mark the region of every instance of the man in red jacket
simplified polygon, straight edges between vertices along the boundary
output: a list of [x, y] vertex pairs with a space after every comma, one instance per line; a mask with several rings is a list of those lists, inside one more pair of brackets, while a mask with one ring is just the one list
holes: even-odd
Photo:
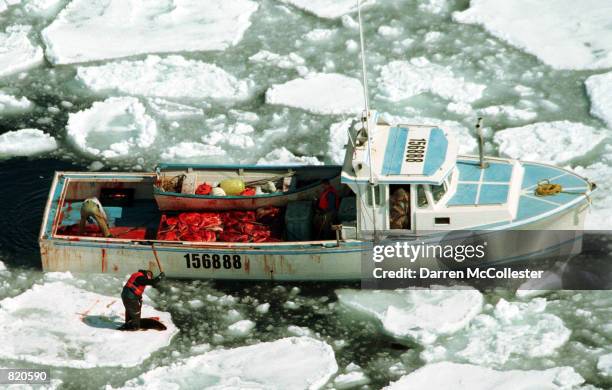
[[121, 296], [125, 309], [125, 324], [118, 329], [123, 330], [136, 330], [140, 329], [140, 325], [142, 301], [142, 296], [147, 285], [156, 286], [166, 275], [162, 272], [155, 278], [153, 278], [153, 273], [148, 270], [139, 270], [132, 274], [124, 286], [122, 292]]

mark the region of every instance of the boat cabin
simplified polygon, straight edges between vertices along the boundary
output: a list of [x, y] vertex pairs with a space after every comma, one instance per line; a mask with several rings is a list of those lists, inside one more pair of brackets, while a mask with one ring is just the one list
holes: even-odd
[[[406, 233], [414, 233], [436, 230], [452, 230], [482, 227], [514, 220], [517, 215], [523, 172], [520, 162], [506, 159], [488, 158], [482, 168], [478, 157], [458, 156], [458, 142], [449, 131], [436, 126], [401, 124], [391, 125], [374, 118], [369, 125], [371, 134], [367, 136], [358, 133], [350, 138], [340, 182], [349, 186], [356, 195], [357, 203], [357, 223], [354, 230], [365, 233], [376, 231], [402, 230]], [[393, 214], [399, 206], [407, 214], [402, 224], [393, 223]], [[349, 226], [346, 234], [351, 234]]]

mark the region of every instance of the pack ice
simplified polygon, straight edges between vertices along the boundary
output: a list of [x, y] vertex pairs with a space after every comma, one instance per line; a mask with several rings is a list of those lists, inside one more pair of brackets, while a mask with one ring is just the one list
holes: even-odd
[[258, 8], [257, 3], [249, 0], [185, 0], [180, 2], [169, 0], [150, 1], [142, 0], [74, 0], [63, 9], [58, 16], [41, 34], [46, 47], [47, 58], [55, 64], [65, 64], [124, 57], [138, 54], [189, 51], [223, 50], [239, 42], [250, 25], [250, 17]]
[[[143, 317], [157, 316], [169, 328], [165, 331], [122, 332], [115, 329], [123, 323], [124, 308], [120, 298], [106, 296], [80, 289], [66, 282], [58, 281], [35, 286], [20, 295], [0, 301], [0, 342], [3, 346], [0, 350], [0, 356], [4, 359], [14, 359], [25, 360], [31, 363], [65, 367], [86, 368], [109, 366], [131, 367], [140, 364], [155, 351], [169, 345], [171, 339], [178, 331], [172, 322], [169, 313], [160, 312], [147, 305], [143, 305]], [[130, 353], [125, 353], [126, 344], [132, 346]]]
[[17, 97], [4, 92], [5, 91], [0, 90], [0, 114], [12, 113], [21, 112], [25, 111], [29, 109], [33, 106], [32, 102], [25, 97], [17, 98]]
[[498, 145], [500, 153], [512, 158], [556, 164], [566, 164], [573, 160], [587, 155], [600, 145], [607, 137], [605, 133], [598, 129], [579, 123], [564, 121], [557, 121], [553, 122], [542, 122], [514, 128], [510, 128], [499, 131], [494, 135], [494, 142]]
[[321, 389], [338, 369], [332, 348], [326, 343], [307, 337], [290, 337], [279, 340], [225, 350], [218, 350], [180, 360], [168, 366], [158, 367], [126, 383], [123, 388], [132, 388], [147, 389], [151, 388], [166, 389], [193, 388], [228, 389], [244, 389], [288, 390]]
[[534, 359], [546, 357], [552, 355], [569, 340], [571, 332], [560, 318], [553, 314], [546, 312], [547, 301], [543, 298], [535, 298], [529, 302], [509, 302], [503, 299], [498, 302], [491, 313], [483, 313], [474, 317], [468, 326], [464, 329], [449, 336], [435, 345], [428, 345], [420, 355], [423, 360], [429, 362], [435, 361], [454, 360], [488, 366], [502, 366], [511, 360], [523, 362], [527, 359]]
[[22, 25], [15, 25], [6, 28], [5, 32], [0, 32], [0, 77], [1, 77], [33, 67], [43, 61], [43, 53], [41, 48], [33, 44], [28, 37], [31, 27]]
[[377, 81], [383, 97], [394, 102], [404, 100], [427, 91], [445, 99], [458, 102], [471, 103], [481, 98], [483, 92], [486, 87], [483, 85], [467, 81], [462, 77], [457, 76], [448, 68], [431, 62], [422, 56], [408, 61], [393, 61], [383, 66], [380, 71], [380, 76]]
[[552, 0], [544, 2], [537, 0], [509, 0], [505, 1], [489, 0], [471, 0], [469, 10], [452, 14], [455, 20], [464, 23], [480, 24], [493, 35], [537, 57], [545, 63], [557, 69], [572, 69], [576, 70], [612, 67], [612, 29], [610, 29], [610, 16], [612, 12], [612, 3], [607, 0], [584, 0], [577, 2], [573, 0]]
[[188, 60], [181, 56], [174, 55], [163, 58], [152, 54], [142, 61], [119, 61], [97, 66], [77, 67], [77, 79], [93, 91], [99, 93], [116, 93], [154, 97], [199, 99], [210, 98], [225, 100], [240, 100], [248, 97], [250, 84], [246, 81], [238, 79], [217, 66], [200, 61]]
[[287, 106], [305, 110], [316, 114], [331, 115], [354, 114], [360, 112], [363, 106], [363, 89], [359, 80], [341, 74], [331, 73], [312, 73], [303, 78], [298, 78], [285, 83], [272, 85], [266, 92], [266, 103]]
[[111, 97], [102, 102], [95, 102], [91, 108], [69, 115], [67, 127], [67, 133], [71, 140], [82, 152], [95, 156], [100, 156], [106, 158], [115, 158], [128, 155], [133, 147], [147, 148], [156, 140], [157, 128], [155, 121], [145, 113], [145, 108], [136, 97]]
[[49, 152], [55, 150], [57, 147], [57, 141], [51, 136], [38, 129], [22, 129], [15, 131], [10, 131], [0, 135], [0, 158], [20, 156], [29, 156]]
[[584, 383], [584, 379], [570, 367], [551, 368], [546, 370], [521, 370], [499, 371], [479, 366], [446, 362], [443, 362], [424, 366], [385, 387], [384, 390], [441, 390], [445, 389], [462, 390], [487, 390], [491, 389], [502, 390], [521, 390], [544, 389], [553, 390], [572, 389]]
[[609, 73], [591, 76], [584, 82], [591, 102], [591, 108], [590, 112], [604, 121], [608, 127], [612, 129], [612, 72], [607, 72]]
[[[357, 2], [353, 0], [280, 0], [293, 5], [299, 8], [315, 15], [321, 18], [336, 19], [346, 14], [357, 10]], [[362, 0], [362, 6], [370, 4], [375, 2], [375, 0]]]
[[481, 293], [474, 289], [455, 290], [403, 289], [389, 291], [381, 290], [363, 290], [341, 289], [336, 291], [340, 304], [348, 309], [374, 318], [380, 322], [385, 332], [395, 338], [402, 340], [410, 340], [422, 344], [430, 344], [436, 341], [439, 335], [454, 333], [464, 327], [481, 311], [483, 303], [483, 297]]

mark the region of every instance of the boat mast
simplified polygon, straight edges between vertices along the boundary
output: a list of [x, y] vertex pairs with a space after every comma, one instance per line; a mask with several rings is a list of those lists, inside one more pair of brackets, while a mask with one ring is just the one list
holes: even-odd
[[360, 40], [363, 84], [365, 112], [362, 118], [367, 137], [367, 148], [369, 163], [369, 179], [370, 185], [374, 185], [374, 177], [372, 169], [373, 161], [372, 162], [371, 141], [369, 123], [370, 114], [369, 107], [368, 93], [367, 74], [364, 39], [361, 14], [361, 0], [357, 0], [358, 16]]

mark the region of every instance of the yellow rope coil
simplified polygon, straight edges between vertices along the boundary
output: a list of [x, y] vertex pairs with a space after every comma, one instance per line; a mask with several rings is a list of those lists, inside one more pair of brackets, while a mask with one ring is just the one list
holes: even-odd
[[562, 186], [559, 184], [550, 183], [548, 179], [539, 181], [535, 190], [535, 196], [550, 196], [558, 194], [562, 192], [563, 190]]

